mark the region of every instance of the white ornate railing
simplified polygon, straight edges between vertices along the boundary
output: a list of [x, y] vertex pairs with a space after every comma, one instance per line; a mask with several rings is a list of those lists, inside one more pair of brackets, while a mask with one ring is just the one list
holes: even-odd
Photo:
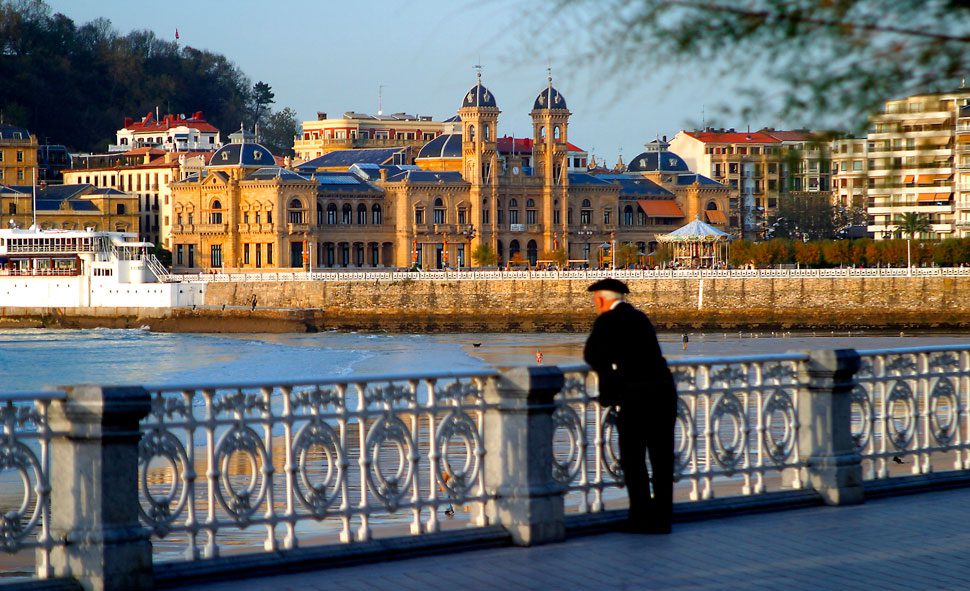
[[215, 282], [337, 281], [477, 281], [500, 280], [592, 280], [608, 277], [623, 279], [736, 279], [759, 278], [807, 279], [818, 278], [875, 277], [932, 277], [936, 276], [955, 277], [970, 277], [970, 267], [884, 267], [876, 268], [784, 269], [723, 269], [640, 270], [620, 269], [615, 270], [511, 271], [480, 271], [476, 270], [411, 272], [405, 271], [353, 270], [301, 272], [169, 274], [168, 281]]
[[15, 553], [25, 549], [36, 548], [35, 571], [40, 578], [51, 577], [50, 554], [55, 542], [51, 535], [50, 497], [52, 480], [50, 447], [53, 434], [49, 422], [49, 410], [52, 402], [66, 398], [65, 392], [54, 391], [0, 394], [0, 416], [4, 430], [0, 438], [0, 473], [8, 472], [21, 486], [6, 487], [1, 491], [4, 511], [0, 515], [0, 546], [5, 553]]
[[[453, 518], [485, 525], [484, 502], [488, 499], [483, 486], [485, 387], [498, 373], [493, 371], [326, 379], [305, 383], [150, 388], [153, 409], [141, 425], [144, 436], [139, 449], [141, 516], [157, 537], [182, 536], [186, 560], [218, 556], [221, 543], [237, 541], [245, 527], [263, 528], [262, 545], [267, 550], [297, 547], [301, 537], [319, 537], [327, 532], [343, 542], [369, 540], [376, 521], [387, 522], [393, 512], [402, 510], [413, 534], [439, 531], [442, 519]], [[322, 528], [303, 527], [311, 523], [323, 524]]]
[[[798, 393], [804, 386], [800, 376], [808, 355], [795, 353], [751, 356], [672, 360], [670, 364], [678, 389], [677, 419], [675, 425], [675, 479], [688, 485], [688, 498], [692, 500], [709, 499], [715, 496], [750, 495], [786, 488], [799, 489], [803, 486], [800, 469], [805, 465], [798, 444]], [[556, 428], [554, 475], [576, 499], [579, 512], [597, 512], [604, 509], [604, 490], [620, 486], [622, 482], [615, 431], [615, 413], [601, 408], [591, 392], [595, 392], [595, 377], [586, 366], [562, 367], [565, 374], [565, 386], [557, 397], [557, 408], [553, 416]]]
[[[860, 351], [861, 365], [856, 377], [859, 383], [853, 393], [853, 439], [863, 459], [863, 476], [868, 479], [883, 479], [900, 472], [925, 474], [942, 469], [970, 469], [970, 347], [964, 345]], [[898, 465], [910, 464], [908, 470]]]

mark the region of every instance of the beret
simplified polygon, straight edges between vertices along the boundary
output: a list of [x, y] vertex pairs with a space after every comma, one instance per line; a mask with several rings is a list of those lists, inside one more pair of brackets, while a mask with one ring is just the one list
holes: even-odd
[[598, 281], [590, 285], [586, 290], [590, 292], [603, 291], [611, 291], [623, 294], [629, 294], [630, 292], [628, 286], [623, 282], [613, 278], [607, 278]]

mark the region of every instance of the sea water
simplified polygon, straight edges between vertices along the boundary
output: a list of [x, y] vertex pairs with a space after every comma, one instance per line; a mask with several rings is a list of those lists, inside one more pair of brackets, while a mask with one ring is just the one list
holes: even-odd
[[[330, 332], [310, 334], [201, 334], [157, 333], [146, 330], [98, 329], [85, 330], [19, 329], [0, 331], [0, 392], [37, 390], [45, 387], [83, 383], [172, 385], [177, 384], [225, 384], [237, 382], [284, 382], [353, 374], [391, 374], [442, 371], [470, 371], [486, 368], [536, 364], [536, 353], [541, 351], [544, 365], [581, 363], [585, 334], [570, 333], [492, 334], [451, 333], [433, 334], [409, 334]], [[842, 347], [881, 348], [970, 343], [970, 332], [913, 332], [871, 333], [840, 331], [797, 332], [708, 332], [689, 332], [687, 350], [682, 347], [682, 333], [660, 333], [661, 346], [669, 359], [684, 356], [727, 356]]]

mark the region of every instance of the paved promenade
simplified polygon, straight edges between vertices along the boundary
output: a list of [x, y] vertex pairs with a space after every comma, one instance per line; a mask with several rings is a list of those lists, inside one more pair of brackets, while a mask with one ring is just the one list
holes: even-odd
[[564, 543], [530, 548], [503, 548], [266, 578], [186, 587], [205, 591], [358, 590], [391, 589], [428, 591], [438, 589], [509, 591], [518, 589], [715, 590], [831, 590], [866, 589], [891, 590], [970, 589], [970, 488], [867, 501], [866, 505], [842, 508], [824, 507], [677, 524], [672, 536], [647, 536], [616, 533], [572, 538]]

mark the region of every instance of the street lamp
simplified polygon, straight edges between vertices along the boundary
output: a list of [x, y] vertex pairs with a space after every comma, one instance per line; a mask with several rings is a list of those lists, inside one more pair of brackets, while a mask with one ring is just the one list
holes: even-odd
[[[475, 237], [477, 233], [475, 228], [471, 223], [463, 226], [458, 230], [458, 234], [464, 238], [467, 242], [469, 252], [471, 249], [471, 242]], [[466, 260], [460, 260], [458, 262], [459, 271], [466, 262]], [[470, 253], [467, 251], [461, 259], [466, 259]]]
[[611, 272], [615, 272], [616, 268], [616, 246], [615, 231], [611, 231], [610, 235], [611, 245]]
[[589, 240], [594, 232], [590, 229], [587, 226], [583, 225], [580, 230], [575, 231], [579, 237], [580, 236], [583, 241], [584, 245], [584, 254], [587, 259], [587, 264], [589, 259]]

